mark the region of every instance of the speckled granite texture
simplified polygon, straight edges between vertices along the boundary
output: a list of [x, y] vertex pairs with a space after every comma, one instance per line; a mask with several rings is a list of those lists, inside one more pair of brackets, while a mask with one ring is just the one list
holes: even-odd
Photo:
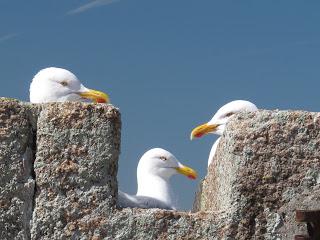
[[299, 226], [295, 221], [294, 213], [295, 209], [320, 209], [320, 114], [300, 111], [261, 111], [236, 115], [228, 125], [226, 131], [221, 140], [213, 164], [209, 167], [207, 176], [202, 182], [194, 204], [194, 211], [226, 211], [230, 215], [231, 221], [227, 235], [239, 239], [292, 239], [295, 234], [306, 232], [304, 224]]
[[119, 113], [112, 105], [97, 105], [76, 103], [48, 104], [43, 106], [38, 118], [37, 131], [37, 149], [34, 167], [37, 188], [33, 215], [31, 235], [33, 239], [60, 239], [71, 237], [78, 238], [86, 232], [88, 221], [99, 221], [100, 212], [110, 213], [116, 202], [117, 190], [117, 165], [120, 147], [120, 118]]
[[120, 150], [120, 135], [121, 123], [119, 110], [111, 105], [78, 103], [56, 103], [35, 105], [2, 98], [0, 102], [0, 191], [0, 239], [135, 239], [290, 239], [297, 233], [305, 234], [305, 226], [296, 224], [294, 217], [295, 208], [315, 209], [320, 207], [320, 114], [298, 111], [294, 112], [282, 111], [262, 111], [236, 115], [229, 123], [218, 147], [216, 157], [199, 189], [194, 206], [195, 213], [191, 213], [153, 209], [120, 209], [116, 207], [117, 191], [117, 169]]
[[35, 182], [32, 176], [32, 168], [33, 150], [35, 147], [35, 141], [29, 109], [19, 102], [14, 100], [0, 99], [0, 239], [30, 239], [30, 222], [32, 215], [32, 208]]

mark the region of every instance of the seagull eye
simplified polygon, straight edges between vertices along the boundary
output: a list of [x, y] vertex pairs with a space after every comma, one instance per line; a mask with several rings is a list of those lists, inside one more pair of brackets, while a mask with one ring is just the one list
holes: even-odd
[[159, 158], [164, 161], [168, 160], [167, 159], [166, 157], [162, 156], [159, 157]]
[[63, 86], [67, 86], [69, 84], [65, 81], [63, 81], [59, 83]]
[[225, 117], [229, 117], [233, 115], [234, 113], [235, 112], [230, 112], [226, 114], [225, 113]]

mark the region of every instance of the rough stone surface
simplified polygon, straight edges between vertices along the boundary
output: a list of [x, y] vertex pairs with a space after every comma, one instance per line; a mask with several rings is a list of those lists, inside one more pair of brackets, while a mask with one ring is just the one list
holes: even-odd
[[104, 239], [143, 239], [148, 240], [159, 239], [168, 240], [182, 239], [186, 240], [211, 239], [223, 239], [225, 228], [226, 216], [220, 213], [213, 212], [209, 213], [201, 212], [193, 214], [189, 213], [164, 210], [154, 209], [123, 209], [115, 212], [115, 214], [111, 215], [101, 227]]
[[194, 206], [194, 211], [226, 211], [231, 218], [226, 236], [236, 239], [293, 239], [294, 234], [307, 234], [304, 224], [299, 225], [295, 222], [294, 213], [295, 209], [320, 209], [320, 114], [300, 111], [260, 111], [253, 113], [243, 113], [235, 116], [228, 125], [218, 147], [214, 161], [208, 169], [208, 174], [201, 185]]
[[34, 137], [32, 125], [33, 125], [30, 115], [30, 109], [17, 101], [8, 99], [0, 98], [0, 239], [30, 239], [30, 222], [32, 215], [32, 204], [34, 192], [34, 181], [32, 177], [32, 169], [34, 141]]
[[236, 115], [228, 125], [218, 147], [215, 160], [209, 169], [208, 175], [202, 182], [194, 207], [196, 213], [191, 213], [153, 209], [120, 209], [116, 207], [117, 191], [116, 173], [120, 147], [120, 112], [111, 105], [78, 103], [57, 103], [37, 105], [28, 104], [8, 99], [0, 99], [0, 208], [0, 239], [89, 239], [93, 240], [108, 239], [273, 239], [293, 239], [293, 234], [306, 234], [305, 224], [296, 224], [294, 217], [294, 209], [320, 209], [320, 113], [273, 111], [262, 111]]
[[[212, 213], [209, 214], [204, 212], [192, 214], [188, 213], [164, 210], [156, 209], [114, 209], [112, 213], [102, 211], [94, 216], [93, 215], [85, 217], [79, 221], [77, 225], [67, 225], [70, 232], [69, 238], [74, 239], [102, 239], [111, 240], [142, 239], [149, 240], [160, 239], [167, 240], [182, 239], [187, 240], [209, 239], [218, 240], [223, 239], [225, 229], [224, 224], [225, 220], [223, 215]], [[74, 228], [78, 228], [77, 232]]]
[[76, 239], [95, 230], [90, 224], [96, 224], [101, 220], [100, 216], [103, 211], [107, 215], [111, 213], [116, 202], [117, 192], [117, 164], [120, 148], [120, 114], [112, 105], [98, 105], [78, 103], [43, 104], [38, 120], [37, 131], [37, 149], [34, 167], [36, 178], [36, 186], [35, 207], [33, 215], [31, 235], [32, 239], [62, 239], [71, 238]]

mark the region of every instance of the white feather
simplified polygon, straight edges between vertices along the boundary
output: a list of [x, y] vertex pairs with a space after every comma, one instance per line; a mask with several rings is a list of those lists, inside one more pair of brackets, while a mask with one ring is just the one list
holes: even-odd
[[[216, 130], [212, 133], [219, 135], [222, 135], [225, 129], [226, 125], [229, 121], [232, 116], [236, 113], [245, 111], [250, 112], [258, 110], [258, 109], [255, 104], [252, 103], [248, 101], [242, 100], [236, 100], [226, 104], [219, 109], [208, 123], [209, 125], [215, 124], [219, 125]], [[220, 141], [220, 138], [218, 138], [213, 145], [210, 152], [208, 160], [208, 166], [213, 162], [214, 156], [218, 145]]]
[[49, 67], [41, 70], [35, 75], [30, 85], [30, 102], [35, 103], [55, 102], [74, 101], [88, 101], [80, 97], [79, 93], [87, 91], [89, 90], [85, 87], [84, 87], [75, 75], [69, 71], [65, 69], [53, 67]]
[[123, 207], [155, 208], [170, 209], [176, 209], [175, 205], [176, 201], [172, 191], [172, 187], [170, 183], [170, 178], [174, 175], [178, 173], [176, 168], [183, 166], [170, 152], [160, 148], [155, 148], [146, 152], [141, 158], [138, 164], [137, 171], [137, 177], [138, 189], [136, 195], [130, 195], [121, 191], [118, 194], [118, 206]]

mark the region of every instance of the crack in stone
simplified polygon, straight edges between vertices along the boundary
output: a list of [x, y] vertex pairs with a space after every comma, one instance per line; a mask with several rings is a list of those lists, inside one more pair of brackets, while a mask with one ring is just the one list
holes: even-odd
[[28, 229], [27, 235], [28, 239], [31, 239], [31, 231], [32, 227], [31, 225], [34, 213], [35, 208], [36, 192], [36, 177], [34, 169], [34, 163], [36, 158], [37, 142], [37, 124], [38, 108], [34, 109], [35, 108], [29, 108], [29, 104], [28, 107], [28, 118], [30, 125], [29, 141], [28, 141], [26, 150], [23, 157], [23, 162], [24, 166], [25, 176], [28, 176], [28, 179], [33, 181], [33, 189], [31, 198], [30, 207], [31, 208], [29, 212], [30, 214], [28, 217], [28, 225], [27, 229]]

